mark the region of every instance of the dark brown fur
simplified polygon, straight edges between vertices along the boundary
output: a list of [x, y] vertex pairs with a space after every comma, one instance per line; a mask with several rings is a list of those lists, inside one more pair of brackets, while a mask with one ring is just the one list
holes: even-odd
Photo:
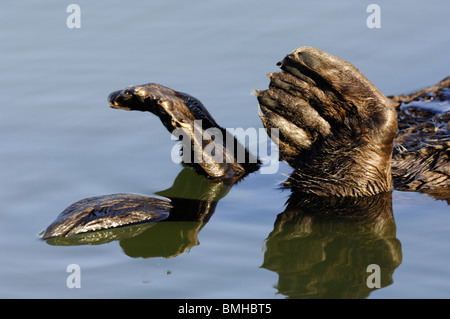
[[435, 85], [408, 95], [389, 97], [395, 104], [398, 115], [399, 128], [395, 141], [392, 163], [392, 171], [395, 189], [406, 191], [414, 191], [423, 192], [440, 199], [450, 200], [450, 114], [449, 110], [450, 90], [450, 76]]

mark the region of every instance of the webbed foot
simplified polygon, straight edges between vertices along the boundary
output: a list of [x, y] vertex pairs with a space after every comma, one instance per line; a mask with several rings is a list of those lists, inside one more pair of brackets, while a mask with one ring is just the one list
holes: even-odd
[[179, 92], [155, 83], [128, 87], [125, 89], [111, 93], [108, 99], [111, 107], [119, 109], [144, 111], [148, 111], [158, 116], [163, 124], [170, 133], [181, 139], [183, 154], [183, 163], [192, 166], [209, 177], [234, 182], [259, 168], [260, 161], [254, 156], [229, 133], [223, 128], [219, 126], [210, 114], [199, 100], [185, 93]]
[[270, 82], [269, 89], [256, 92], [260, 105], [262, 121], [270, 135], [270, 128], [279, 128], [279, 140], [275, 141], [279, 146], [281, 155], [295, 170], [285, 184], [296, 192], [313, 194], [321, 196], [370, 196], [392, 190], [391, 161], [394, 139], [397, 129], [397, 118], [395, 109], [389, 100], [351, 64], [318, 49], [307, 47], [303, 47], [284, 57], [283, 61], [278, 63], [283, 72], [269, 74]]
[[113, 194], [109, 195], [87, 198], [79, 201], [66, 208], [47, 228], [42, 238], [47, 239], [57, 237], [67, 237], [79, 234], [138, 224], [139, 223], [160, 221], [167, 218], [172, 207], [170, 201], [142, 195], [128, 194]]

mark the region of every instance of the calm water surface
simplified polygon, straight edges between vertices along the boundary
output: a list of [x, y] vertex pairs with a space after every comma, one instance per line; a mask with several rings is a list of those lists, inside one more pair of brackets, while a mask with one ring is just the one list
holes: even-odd
[[[66, 24], [68, 1], [6, 1], [0, 5], [1, 81], [0, 144], [0, 230], [0, 298], [289, 298], [322, 297], [371, 298], [450, 298], [450, 214], [447, 203], [419, 194], [394, 192], [392, 196], [392, 215], [380, 221], [364, 224], [311, 219], [296, 223], [282, 223], [289, 193], [280, 191], [278, 185], [291, 170], [281, 163], [277, 174], [256, 173], [227, 191], [207, 223], [185, 222], [159, 223], [145, 229], [135, 229], [138, 235], [97, 245], [73, 245], [43, 242], [38, 234], [67, 206], [86, 197], [124, 192], [161, 196], [159, 192], [170, 188], [186, 171], [169, 159], [174, 143], [157, 118], [149, 114], [112, 110], [107, 106], [106, 97], [112, 91], [133, 84], [156, 82], [194, 95], [204, 103], [223, 127], [262, 127], [257, 114], [258, 104], [251, 90], [267, 88], [267, 73], [277, 70], [275, 64], [294, 49], [304, 45], [317, 47], [353, 63], [386, 95], [404, 93], [431, 85], [450, 74], [449, 2], [442, 0], [430, 4], [426, 1], [377, 1], [381, 8], [381, 29], [366, 28], [368, 1], [276, 1], [135, 1], [132, 5], [117, 1], [100, 2], [77, 1], [81, 8], [81, 29], [67, 29]], [[380, 264], [383, 288], [372, 290], [365, 285], [367, 265]], [[82, 270], [81, 289], [69, 289], [66, 285], [68, 264], [78, 264]], [[187, 178], [196, 185], [204, 183], [191, 176]]]

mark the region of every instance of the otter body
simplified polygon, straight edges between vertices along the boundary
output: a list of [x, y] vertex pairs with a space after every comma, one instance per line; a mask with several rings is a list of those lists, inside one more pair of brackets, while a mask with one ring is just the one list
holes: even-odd
[[396, 107], [399, 120], [399, 127], [397, 135], [394, 141], [392, 164], [394, 188], [398, 190], [424, 192], [435, 197], [448, 200], [450, 195], [450, 166], [449, 162], [450, 152], [450, 76], [436, 85], [405, 96], [396, 96], [390, 97]]
[[[450, 199], [450, 169], [449, 165], [450, 129], [449, 121], [450, 77], [434, 86], [406, 96], [386, 97], [353, 65], [318, 49], [304, 46], [288, 55], [278, 64], [282, 71], [269, 74], [270, 82], [268, 90], [255, 91], [260, 107], [260, 118], [269, 135], [279, 147], [281, 159], [286, 161], [294, 170], [283, 185], [302, 198], [309, 196], [329, 198], [366, 198], [389, 192], [393, 189], [424, 192], [441, 199]], [[108, 98], [111, 108], [146, 111], [158, 116], [165, 127], [172, 133], [177, 129], [183, 132], [182, 149], [199, 149], [205, 161], [186, 163], [218, 184], [232, 185], [248, 174], [259, 169], [260, 161], [233, 137], [232, 149], [215, 139], [211, 129], [221, 134], [231, 135], [220, 127], [200, 101], [190, 95], [153, 83], [133, 86], [111, 93]], [[46, 231], [44, 238], [57, 237], [145, 222], [162, 220], [170, 215], [170, 202], [152, 201], [151, 197], [119, 194], [80, 201], [67, 208]], [[204, 150], [208, 144], [221, 154], [222, 161], [218, 161]], [[278, 129], [278, 136], [270, 136], [272, 129]], [[112, 223], [113, 216], [120, 219], [120, 223]], [[210, 216], [213, 208], [209, 208], [204, 215]], [[244, 152], [244, 160], [235, 154]], [[201, 120], [203, 125], [199, 128], [196, 122]], [[138, 207], [134, 215], [132, 207]], [[149, 211], [141, 215], [143, 209]]]

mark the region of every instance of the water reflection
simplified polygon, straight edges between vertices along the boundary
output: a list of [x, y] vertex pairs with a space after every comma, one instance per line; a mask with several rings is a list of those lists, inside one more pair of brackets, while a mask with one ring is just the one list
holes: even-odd
[[214, 213], [217, 205], [218, 201], [227, 195], [232, 185], [208, 179], [202, 175], [196, 174], [191, 168], [185, 168], [180, 173], [175, 180], [172, 187], [164, 191], [159, 192], [156, 194], [170, 199], [173, 207], [170, 211], [169, 218], [161, 222], [157, 223], [150, 229], [134, 237], [121, 240], [120, 244], [125, 254], [131, 257], [141, 257], [145, 258], [156, 257], [162, 257], [169, 258], [174, 257], [187, 251], [191, 248], [199, 244], [198, 238], [198, 234]]
[[366, 281], [369, 275], [366, 268], [371, 264], [380, 265], [381, 275], [381, 288], [392, 284], [392, 273], [401, 264], [402, 257], [400, 241], [396, 237], [396, 228], [392, 212], [391, 194], [383, 194], [369, 198], [327, 200], [323, 198], [303, 198], [292, 194], [285, 211], [278, 215], [273, 230], [267, 238], [263, 267], [279, 274], [279, 278], [277, 286], [278, 292], [290, 298], [366, 298], [373, 289], [367, 286]]
[[[369, 264], [379, 264], [381, 271], [381, 288], [392, 284], [392, 274], [402, 261], [401, 245], [396, 236], [396, 228], [393, 216], [391, 193], [367, 198], [343, 199], [330, 199], [306, 197], [292, 194], [284, 211], [277, 216], [273, 230], [266, 239], [264, 258], [262, 267], [277, 273], [279, 277], [277, 287], [278, 293], [290, 298], [366, 298], [373, 289], [367, 287], [366, 281], [370, 273], [366, 272]], [[119, 241], [124, 253], [132, 258], [174, 257], [184, 253], [199, 244], [198, 235], [214, 213], [218, 202], [227, 195], [233, 185], [213, 181], [195, 173], [191, 168], [184, 168], [175, 180], [172, 187], [156, 194], [170, 199], [173, 206], [167, 219], [158, 222], [150, 223], [47, 240], [51, 245], [74, 245], [101, 244], [115, 240]]]

